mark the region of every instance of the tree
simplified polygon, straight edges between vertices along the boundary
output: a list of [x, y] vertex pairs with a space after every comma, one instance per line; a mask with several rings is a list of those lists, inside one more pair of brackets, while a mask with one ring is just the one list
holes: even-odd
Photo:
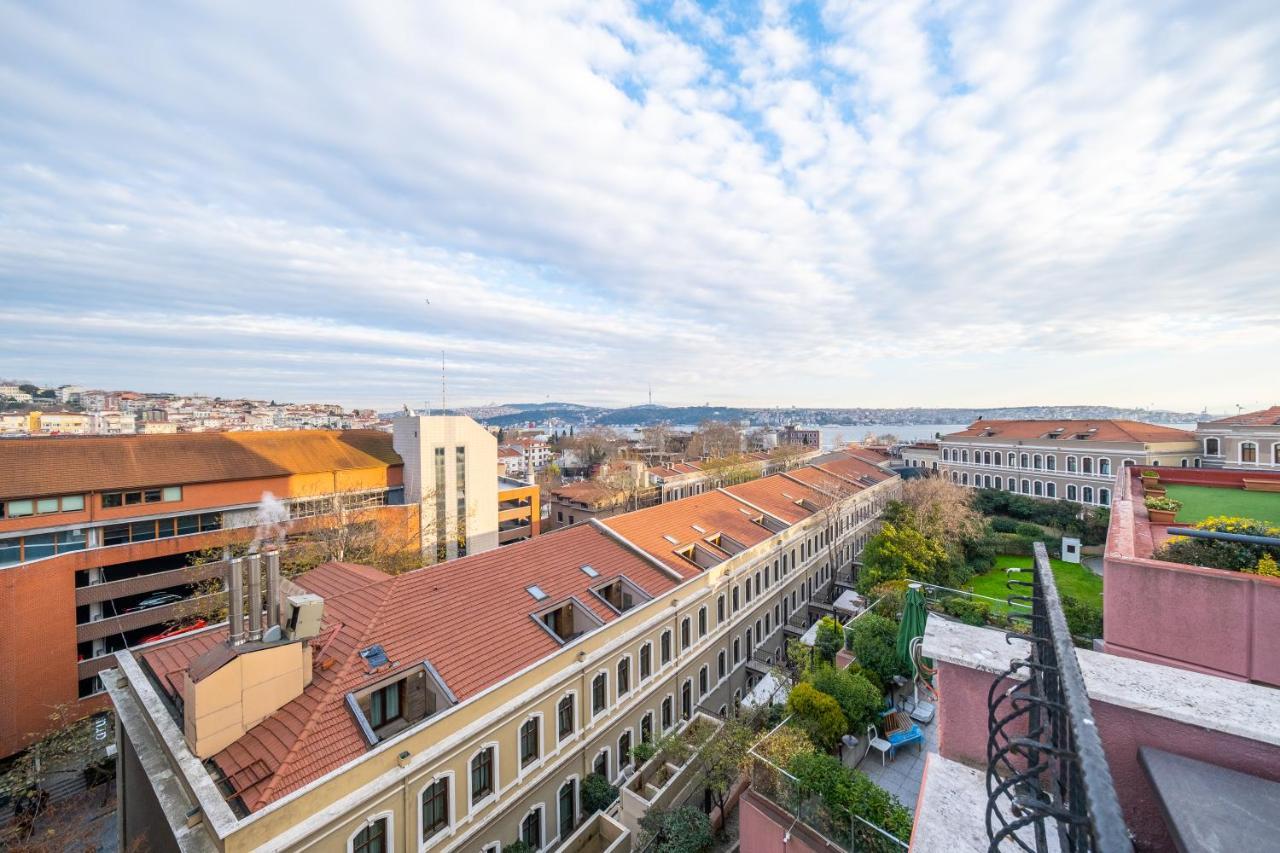
[[619, 789], [610, 783], [608, 779], [597, 773], [592, 773], [587, 775], [583, 782], [581, 797], [583, 811], [589, 815], [605, 809], [616, 800], [619, 794]]
[[741, 438], [737, 429], [728, 423], [714, 420], [703, 420], [693, 434], [686, 451], [691, 458], [714, 458], [734, 455], [741, 453]]
[[813, 673], [812, 682], [814, 688], [834, 698], [838, 703], [846, 719], [848, 730], [860, 735], [870, 725], [877, 721], [884, 704], [882, 692], [867, 679], [860, 671], [852, 673], [846, 670], [823, 666]]
[[[710, 821], [707, 815], [693, 806], [685, 805], [671, 810], [652, 809], [640, 820], [641, 838], [639, 849], [651, 849], [656, 853], [698, 853], [711, 845], [713, 838]], [[653, 848], [647, 847], [652, 842]]]
[[939, 478], [917, 478], [907, 481], [903, 486], [900, 501], [911, 513], [916, 529], [926, 536], [942, 542], [948, 548], [960, 548], [966, 540], [981, 538], [986, 530], [983, 515], [973, 505], [973, 490]]
[[822, 618], [818, 626], [815, 643], [815, 647], [818, 657], [827, 664], [833, 663], [836, 653], [845, 646], [845, 631], [834, 618], [828, 616]]
[[907, 676], [911, 671], [898, 659], [896, 645], [898, 627], [893, 621], [872, 613], [866, 613], [853, 621], [850, 630], [849, 647], [862, 667], [875, 673], [882, 684], [889, 684], [895, 675]]
[[796, 724], [806, 732], [812, 742], [820, 749], [831, 751], [838, 745], [840, 737], [847, 732], [847, 723], [841, 707], [833, 697], [821, 692], [808, 682], [802, 682], [793, 688], [788, 698], [788, 707]]
[[731, 455], [708, 458], [701, 463], [702, 470], [710, 479], [713, 486], [720, 487], [739, 484], [756, 478], [760, 475], [762, 468], [752, 460], [741, 454], [736, 453]]
[[718, 733], [703, 748], [700, 754], [706, 787], [710, 789], [723, 815], [725, 809], [728, 792], [743, 774], [749, 770], [750, 764], [749, 752], [757, 735], [752, 727], [740, 719], [727, 720]]
[[[871, 781], [865, 774], [844, 766], [841, 761], [832, 755], [816, 754], [798, 756], [787, 768], [804, 790], [810, 791], [821, 797], [831, 813], [838, 816], [856, 815], [881, 827], [904, 842], [911, 836], [912, 813], [886, 791]], [[853, 849], [863, 849], [863, 844], [856, 844]], [[868, 839], [874, 844], [878, 840], [873, 836]]]
[[779, 728], [771, 734], [756, 747], [756, 752], [769, 761], [781, 768], [787, 768], [796, 756], [814, 753], [815, 746], [803, 729], [793, 725], [786, 725]]
[[652, 449], [654, 453], [661, 454], [665, 453], [668, 440], [670, 436], [670, 427], [665, 422], [648, 426], [641, 429], [641, 435], [643, 443]]
[[562, 443], [565, 449], [574, 451], [582, 467], [590, 468], [609, 460], [625, 442], [623, 436], [618, 431], [608, 427], [597, 426], [574, 434], [571, 426], [570, 437]]
[[947, 568], [949, 555], [941, 542], [925, 535], [908, 523], [885, 521], [877, 534], [871, 538], [863, 552], [863, 568], [859, 578], [859, 589], [865, 593], [875, 586], [885, 581], [911, 578], [931, 582]]
[[92, 718], [81, 719], [74, 704], [68, 703], [54, 706], [48, 715], [50, 733], [13, 758], [6, 772], [0, 775], [0, 790], [11, 792], [32, 807], [23, 819], [33, 823], [45, 809], [48, 799], [45, 791], [49, 777], [54, 774], [81, 770], [93, 760], [98, 744], [95, 738]]

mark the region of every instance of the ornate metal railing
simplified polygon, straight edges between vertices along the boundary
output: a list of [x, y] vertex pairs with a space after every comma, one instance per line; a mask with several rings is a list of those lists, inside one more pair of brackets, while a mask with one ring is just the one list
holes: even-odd
[[1027, 633], [1010, 632], [1007, 638], [1027, 641], [1032, 646], [1028, 658], [1015, 661], [991, 686], [988, 698], [987, 791], [986, 824], [992, 852], [1014, 849], [1044, 853], [1053, 849], [1073, 853], [1130, 853], [1133, 849], [1098, 733], [1044, 545], [1036, 542], [1031, 580], [1008, 580], [1015, 618], [1028, 622]]

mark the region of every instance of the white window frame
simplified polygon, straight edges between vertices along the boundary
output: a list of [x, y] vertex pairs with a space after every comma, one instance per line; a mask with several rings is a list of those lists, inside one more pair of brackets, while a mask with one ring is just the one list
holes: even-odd
[[[417, 815], [419, 850], [425, 850], [452, 836], [456, 828], [455, 814], [456, 810], [456, 796], [457, 792], [456, 777], [453, 770], [447, 770], [436, 774], [422, 784], [417, 790], [414, 802]], [[432, 786], [442, 779], [448, 779], [448, 823], [446, 827], [428, 839], [423, 840], [424, 824], [422, 797], [427, 787]]]
[[[540, 710], [527, 714], [520, 722], [515, 729], [517, 779], [521, 780], [527, 775], [541, 766], [547, 755], [546, 744], [546, 730], [544, 714]], [[530, 719], [538, 719], [538, 757], [527, 765], [524, 765], [521, 747], [521, 729]]]
[[[349, 853], [353, 853], [355, 836], [378, 820], [386, 820], [387, 824], [386, 840], [387, 844], [387, 853], [395, 853], [395, 816], [393, 811], [381, 811], [365, 818], [363, 823], [356, 827], [348, 836], [345, 849]], [[419, 812], [422, 810], [419, 803]]]
[[[588, 726], [593, 725], [599, 717], [607, 715], [611, 707], [610, 698], [610, 673], [608, 669], [600, 669], [592, 678], [590, 682], [590, 701], [591, 705]], [[605, 677], [604, 690], [604, 706], [598, 713], [594, 708], [594, 685], [597, 679], [601, 675]]]
[[[631, 653], [626, 653], [619, 656], [614, 664], [615, 678], [614, 692], [615, 694], [615, 704], [619, 704], [624, 696], [630, 696], [635, 692], [638, 682], [636, 676], [637, 675], [636, 662]], [[628, 662], [627, 668], [628, 672], [628, 690], [624, 693], [620, 693], [618, 690], [619, 685], [617, 679], [616, 673], [618, 665], [624, 660]]]
[[517, 839], [522, 840], [522, 834], [524, 821], [534, 812], [540, 812], [540, 830], [539, 835], [542, 844], [535, 849], [538, 851], [546, 850], [550, 847], [545, 820], [547, 810], [544, 803], [537, 803], [530, 807], [521, 817], [517, 824]]
[[574, 782], [574, 801], [573, 805], [575, 832], [579, 825], [578, 818], [581, 811], [581, 780], [579, 774], [572, 774], [564, 778], [555, 790], [556, 816], [557, 820], [555, 825], [556, 835], [550, 842], [550, 846], [554, 846], [565, 840], [559, 836], [561, 822], [560, 805], [560, 790], [571, 781]]
[[[498, 800], [500, 793], [500, 744], [497, 740], [484, 743], [468, 757], [466, 768], [467, 783], [467, 814], [470, 815], [490, 805]], [[493, 781], [491, 793], [473, 805], [472, 790], [472, 763], [479, 754], [490, 747], [493, 751], [492, 772]]]
[[[556, 740], [557, 745], [574, 740], [579, 734], [582, 729], [577, 689], [567, 689], [556, 700], [555, 706]], [[566, 697], [573, 697], [573, 709], [574, 727], [570, 734], [561, 739], [559, 733], [559, 705]]]

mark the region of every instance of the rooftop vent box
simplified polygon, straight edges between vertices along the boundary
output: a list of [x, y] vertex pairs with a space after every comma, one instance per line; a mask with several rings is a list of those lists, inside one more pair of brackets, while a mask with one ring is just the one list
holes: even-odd
[[316, 594], [305, 593], [287, 597], [286, 606], [285, 634], [288, 640], [310, 639], [320, 633], [324, 610], [324, 599]]

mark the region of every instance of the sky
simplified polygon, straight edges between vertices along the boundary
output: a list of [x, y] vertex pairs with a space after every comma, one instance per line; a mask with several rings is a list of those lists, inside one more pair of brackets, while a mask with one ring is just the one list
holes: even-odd
[[443, 351], [450, 405], [561, 400], [604, 405], [669, 404], [844, 406], [980, 406], [1089, 403], [1222, 411], [1280, 403], [1280, 17], [1273, 2], [764, 2], [414, 2], [0, 3], [0, 376], [101, 387], [393, 407], [439, 403]]

